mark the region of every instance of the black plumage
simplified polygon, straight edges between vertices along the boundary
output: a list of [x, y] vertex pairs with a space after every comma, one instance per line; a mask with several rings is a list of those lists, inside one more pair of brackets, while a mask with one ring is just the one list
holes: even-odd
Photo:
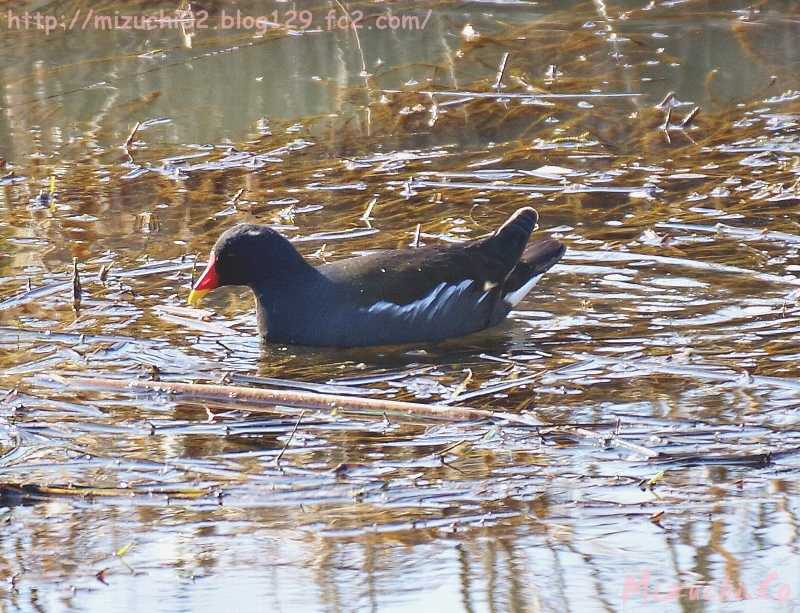
[[434, 245], [415, 249], [391, 250], [345, 259], [315, 267], [305, 261], [288, 240], [267, 226], [239, 225], [222, 234], [215, 245], [208, 268], [196, 285], [193, 294], [201, 294], [221, 285], [247, 285], [255, 292], [260, 332], [269, 341], [322, 346], [356, 346], [414, 342], [430, 342], [471, 333], [499, 323], [544, 273], [562, 257], [565, 247], [553, 238], [527, 243], [539, 217], [533, 208], [518, 209], [492, 236], [462, 243]]

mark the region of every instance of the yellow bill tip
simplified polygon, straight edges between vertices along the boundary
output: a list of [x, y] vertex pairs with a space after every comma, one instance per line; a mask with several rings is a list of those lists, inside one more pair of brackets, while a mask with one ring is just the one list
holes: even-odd
[[194, 289], [190, 291], [187, 302], [190, 306], [199, 307], [204, 297], [211, 290], [194, 290]]

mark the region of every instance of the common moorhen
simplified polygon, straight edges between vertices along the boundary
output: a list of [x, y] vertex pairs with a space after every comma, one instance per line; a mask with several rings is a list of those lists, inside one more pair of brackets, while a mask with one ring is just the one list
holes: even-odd
[[539, 219], [534, 208], [520, 208], [489, 237], [467, 242], [379, 252], [316, 266], [310, 265], [284, 236], [264, 225], [240, 224], [222, 233], [212, 251], [209, 263], [189, 295], [189, 304], [196, 306], [210, 290], [226, 285], [250, 286], [256, 297], [259, 330], [265, 340], [305, 345], [346, 347], [413, 342], [430, 342], [475, 332], [501, 322], [565, 252], [565, 246], [556, 240], [546, 239], [526, 244]]

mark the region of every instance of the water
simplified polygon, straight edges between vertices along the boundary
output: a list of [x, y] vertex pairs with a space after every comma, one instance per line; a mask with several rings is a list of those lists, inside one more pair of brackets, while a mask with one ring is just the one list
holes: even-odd
[[[308, 5], [316, 25], [302, 32], [197, 29], [192, 38], [179, 31], [9, 31], [1, 40], [0, 159], [0, 398], [0, 595], [8, 610], [295, 610], [589, 610], [794, 610], [800, 597], [797, 522], [798, 294], [797, 141], [797, 8], [791, 2], [629, 2], [457, 3], [405, 6], [400, 13], [429, 17], [424, 28], [386, 32], [375, 27], [384, 5], [349, 6], [372, 15], [360, 31], [324, 27], [329, 5]], [[343, 350], [260, 345], [248, 292], [216, 291], [199, 311], [184, 306], [188, 290], [219, 232], [239, 221], [258, 221], [279, 227], [314, 263], [411, 243], [418, 223], [425, 244], [481, 237], [525, 204], [540, 210], [540, 232], [561, 238], [570, 250], [503, 326], [442, 344]], [[376, 398], [465, 405], [524, 416], [524, 420], [492, 423], [305, 411], [268, 409], [155, 394], [110, 393], [75, 385], [75, 375], [205, 382], [281, 385], [286, 379]], [[84, 15], [89, 7], [33, 2], [12, 9]], [[286, 14], [287, 5], [239, 4], [243, 15]], [[73, 257], [79, 261], [84, 295], [76, 313], [71, 292]], [[208, 2], [209, 24], [219, 23], [220, 7]], [[157, 12], [162, 5], [142, 2], [136, 14]], [[495, 88], [503, 53], [509, 62]]]

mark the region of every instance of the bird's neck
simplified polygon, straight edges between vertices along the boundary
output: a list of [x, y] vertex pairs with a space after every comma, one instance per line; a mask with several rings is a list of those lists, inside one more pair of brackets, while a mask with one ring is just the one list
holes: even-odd
[[325, 299], [330, 285], [327, 279], [315, 268], [304, 261], [305, 267], [296, 269], [293, 274], [274, 277], [267, 283], [251, 286], [255, 298], [259, 332], [264, 339], [280, 342], [291, 342], [297, 331], [297, 326], [303, 324], [308, 313], [313, 313]]
[[319, 274], [314, 266], [308, 263], [304, 258], [287, 239], [281, 236], [281, 244], [275, 245], [269, 252], [259, 256], [259, 264], [262, 268], [262, 275], [250, 285], [254, 290], [263, 289], [271, 292], [276, 290], [284, 291], [301, 283], [308, 283], [314, 280]]

